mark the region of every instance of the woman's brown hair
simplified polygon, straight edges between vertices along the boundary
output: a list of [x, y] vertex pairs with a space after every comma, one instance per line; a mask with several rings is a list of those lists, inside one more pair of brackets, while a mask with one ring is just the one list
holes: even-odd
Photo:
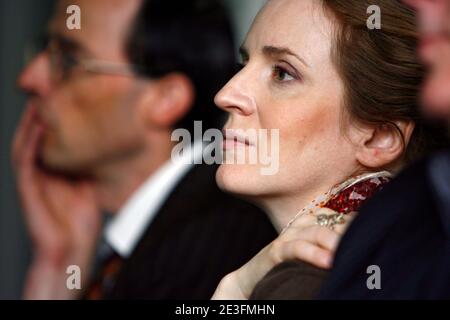
[[[394, 126], [402, 134], [395, 123], [399, 121], [414, 121], [416, 125], [409, 144], [405, 149], [404, 161], [409, 162], [436, 149], [448, 145], [447, 133], [444, 126], [429, 124], [421, 114], [419, 105], [420, 91], [425, 71], [418, 59], [416, 52], [416, 48], [418, 41], [418, 34], [414, 12], [399, 0], [321, 0], [326, 11], [332, 14], [338, 25], [332, 53], [332, 58], [338, 69], [345, 86], [345, 95], [344, 99], [347, 112], [353, 120], [373, 124], [388, 124]], [[366, 12], [371, 5], [377, 5], [381, 11], [381, 29], [368, 29], [367, 20], [371, 15]]]

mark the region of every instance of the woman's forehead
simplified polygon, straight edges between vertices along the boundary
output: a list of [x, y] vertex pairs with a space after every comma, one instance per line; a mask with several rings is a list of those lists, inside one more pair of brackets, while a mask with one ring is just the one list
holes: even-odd
[[248, 35], [244, 45], [249, 51], [258, 50], [266, 46], [280, 47], [287, 48], [303, 56], [313, 64], [313, 60], [319, 60], [326, 55], [328, 58], [332, 41], [332, 30], [335, 26], [333, 22], [325, 12], [319, 1], [315, 0], [270, 0], [258, 15]]

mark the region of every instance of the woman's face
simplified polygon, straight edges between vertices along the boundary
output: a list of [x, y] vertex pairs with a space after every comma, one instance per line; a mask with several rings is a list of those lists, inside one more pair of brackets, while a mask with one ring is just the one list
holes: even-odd
[[[225, 130], [272, 129], [279, 129], [279, 171], [273, 175], [263, 175], [261, 169], [264, 164], [225, 164], [220, 167], [217, 176], [218, 183], [225, 190], [259, 200], [276, 198], [301, 194], [306, 197], [316, 196], [317, 192], [325, 191], [333, 185], [344, 180], [358, 168], [353, 146], [341, 125], [343, 93], [343, 84], [331, 59], [331, 52], [334, 24], [317, 0], [271, 0], [256, 19], [241, 50], [242, 54], [243, 69], [217, 94], [215, 103], [230, 114]], [[259, 151], [258, 146], [260, 139], [245, 137], [251, 140], [246, 143], [237, 142], [232, 133], [224, 141], [224, 156], [227, 162], [233, 162], [237, 151]], [[275, 139], [268, 143], [274, 148]]]

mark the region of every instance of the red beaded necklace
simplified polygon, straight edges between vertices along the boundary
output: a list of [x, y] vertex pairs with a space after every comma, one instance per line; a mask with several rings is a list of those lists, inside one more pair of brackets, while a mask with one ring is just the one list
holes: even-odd
[[304, 214], [313, 214], [319, 208], [327, 208], [342, 214], [346, 214], [358, 211], [365, 201], [369, 199], [383, 188], [385, 184], [389, 182], [392, 177], [391, 173], [385, 171], [365, 174], [350, 179], [334, 187], [323, 195], [321, 195], [315, 199], [298, 213], [287, 225], [283, 230], [283, 231], [290, 227], [294, 221]]

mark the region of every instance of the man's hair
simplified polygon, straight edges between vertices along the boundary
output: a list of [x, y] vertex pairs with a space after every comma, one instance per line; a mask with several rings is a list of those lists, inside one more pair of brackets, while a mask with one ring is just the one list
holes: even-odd
[[203, 122], [204, 129], [221, 127], [226, 116], [214, 105], [214, 96], [226, 83], [232, 77], [235, 67], [235, 58], [232, 28], [225, 8], [219, 1], [211, 0], [144, 0], [132, 27], [126, 48], [128, 57], [131, 63], [137, 67], [136, 72], [142, 76], [153, 78], [159, 78], [173, 72], [183, 73], [191, 80], [195, 88], [195, 101], [190, 111], [175, 127], [187, 129], [192, 132], [194, 121], [198, 120]]

